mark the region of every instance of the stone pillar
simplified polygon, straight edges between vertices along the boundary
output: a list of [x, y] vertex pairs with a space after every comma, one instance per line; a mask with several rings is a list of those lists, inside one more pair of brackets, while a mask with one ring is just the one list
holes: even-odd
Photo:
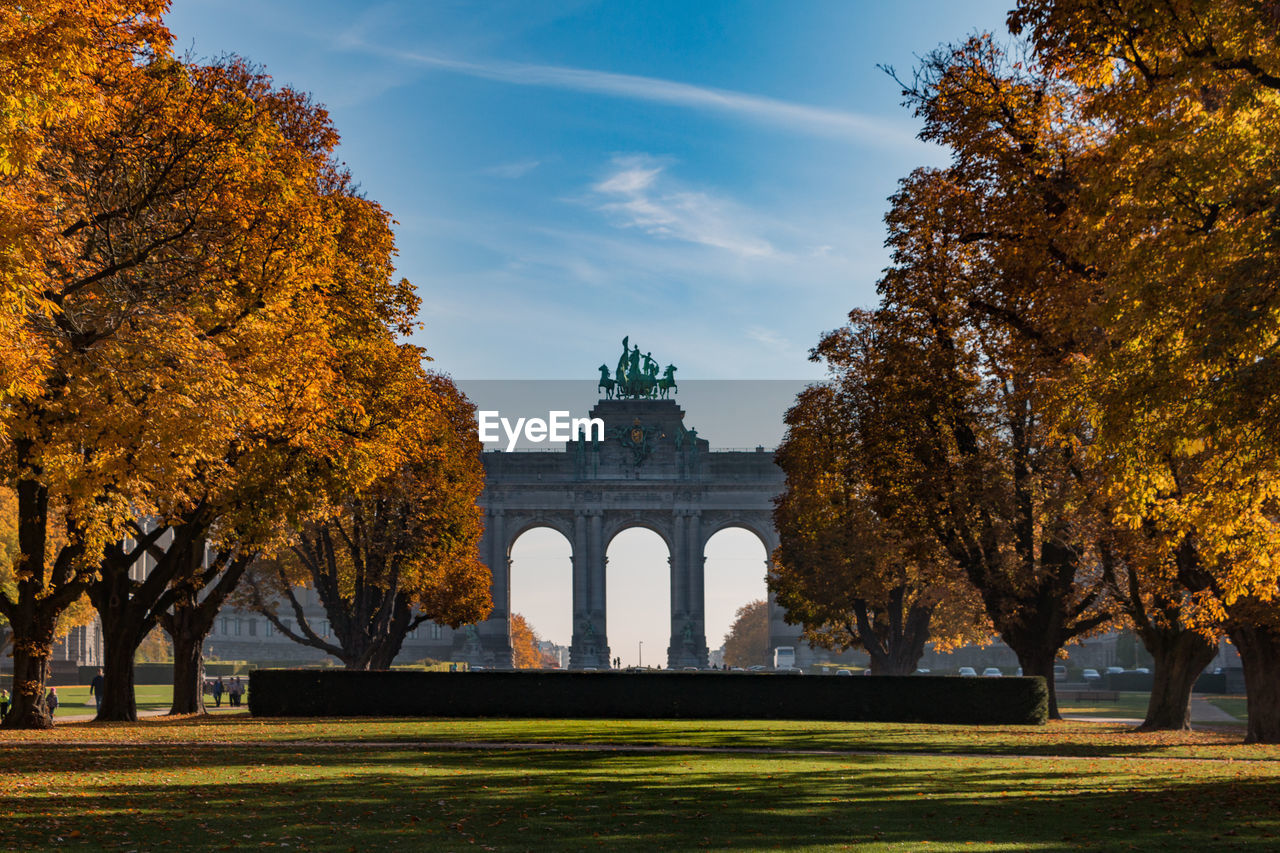
[[468, 626], [455, 633], [455, 654], [472, 665], [504, 669], [512, 668], [512, 651], [510, 639], [510, 570], [509, 547], [505, 525], [504, 511], [500, 508], [492, 508], [486, 512], [486, 526], [479, 551], [491, 571], [491, 591], [493, 610], [487, 619], [475, 626]]
[[685, 545], [687, 510], [678, 509], [673, 512], [672, 536], [669, 554], [670, 576], [670, 634], [667, 658], [667, 668], [676, 668], [680, 659], [679, 650], [684, 624], [684, 615], [687, 609], [686, 583], [687, 549]]
[[668, 654], [668, 669], [679, 669], [690, 666], [705, 667], [709, 659], [704, 636], [705, 626], [702, 544], [700, 524], [700, 510], [676, 510], [671, 548], [672, 560], [672, 630]]
[[603, 512], [598, 509], [580, 510], [575, 522], [575, 542], [582, 538], [586, 544], [580, 551], [575, 548], [574, 563], [574, 603], [573, 636], [570, 653], [570, 669], [594, 668], [607, 669], [610, 661], [605, 610], [605, 574], [606, 562], [603, 539]]
[[696, 510], [691, 513], [687, 535], [690, 557], [688, 573], [688, 620], [692, 630], [685, 636], [691, 636], [691, 640], [688, 644], [688, 651], [694, 661], [693, 665], [701, 668], [708, 666], [708, 651], [705, 638], [705, 561], [704, 550], [705, 544], [701, 529], [701, 512]]

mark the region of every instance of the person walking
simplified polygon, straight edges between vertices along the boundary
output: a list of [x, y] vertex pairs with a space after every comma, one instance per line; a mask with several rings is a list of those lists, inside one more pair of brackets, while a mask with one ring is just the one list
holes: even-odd
[[243, 694], [243, 686], [238, 676], [233, 678], [230, 688], [230, 703], [232, 707], [240, 707], [241, 703], [241, 698]]
[[10, 705], [10, 695], [8, 691], [4, 689], [0, 689], [0, 720], [7, 715]]
[[90, 695], [95, 699], [96, 709], [100, 713], [102, 704], [102, 694], [105, 681], [103, 669], [99, 668], [90, 685]]
[[214, 699], [215, 707], [220, 707], [221, 699], [225, 689], [222, 679], [219, 676], [212, 686], [212, 692]]
[[56, 691], [56, 687], [50, 687], [45, 701], [46, 707], [50, 717], [53, 717], [59, 704], [59, 700]]

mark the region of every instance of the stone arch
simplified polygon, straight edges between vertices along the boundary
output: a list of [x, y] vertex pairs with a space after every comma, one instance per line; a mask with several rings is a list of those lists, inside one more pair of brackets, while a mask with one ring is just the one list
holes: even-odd
[[[507, 535], [506, 551], [508, 570], [505, 588], [506, 634], [508, 644], [512, 643], [512, 618], [517, 613], [522, 613], [541, 634], [544, 639], [550, 639], [547, 621], [533, 619], [529, 607], [529, 596], [531, 592], [528, 580], [522, 577], [521, 567], [516, 558], [519, 542], [530, 534], [549, 531], [552, 536], [561, 541], [568, 553], [563, 576], [557, 571], [554, 580], [550, 583], [535, 584], [533, 595], [548, 588], [562, 593], [565, 620], [567, 631], [572, 632], [572, 602], [569, 594], [573, 583], [573, 565], [575, 554], [571, 522], [567, 524], [560, 518], [534, 517], [521, 520]], [[558, 624], [550, 629], [558, 642], [566, 642], [568, 637]], [[521, 592], [526, 597], [523, 602], [517, 592]]]
[[670, 512], [659, 514], [640, 514], [632, 513], [608, 519], [604, 529], [603, 542], [606, 553], [614, 538], [629, 529], [644, 529], [649, 530], [659, 536], [663, 541], [670, 554], [674, 545], [670, 522]]
[[[714, 523], [701, 546], [704, 561], [703, 584], [703, 608], [709, 654], [713, 654], [729, 631], [739, 608], [757, 600], [765, 602], [765, 619], [770, 620], [770, 596], [767, 579], [770, 565], [769, 537], [759, 529], [753, 521], [739, 518], [727, 518]], [[765, 663], [763, 659], [752, 663]]]
[[573, 516], [571, 512], [562, 512], [558, 513], [541, 513], [530, 515], [507, 515], [505, 550], [508, 560], [512, 548], [517, 540], [523, 535], [533, 529], [544, 528], [556, 531], [569, 543], [572, 556], [574, 544]]
[[[609, 535], [604, 538], [605, 615], [609, 649], [627, 666], [640, 663], [641, 657], [651, 665], [665, 662], [670, 608], [670, 580], [673, 555], [668, 531], [661, 520], [631, 518], [609, 526]], [[643, 642], [644, 654], [639, 653], [639, 642]]]
[[539, 453], [484, 452], [486, 481], [481, 503], [486, 512], [486, 534], [481, 556], [493, 572], [494, 615], [470, 631], [464, 649], [455, 637], [455, 653], [476, 664], [509, 667], [509, 565], [511, 545], [522, 532], [536, 526], [552, 527], [570, 542], [573, 567], [573, 633], [570, 650], [570, 668], [607, 669], [610, 651], [605, 636], [605, 550], [619, 532], [632, 527], [646, 527], [659, 535], [670, 554], [671, 632], [666, 664], [675, 668], [706, 665], [703, 552], [707, 539], [726, 526], [746, 527], [763, 541], [767, 554], [777, 545], [772, 528], [772, 498], [785, 486], [785, 478], [770, 454], [763, 451], [715, 451], [684, 422], [684, 413], [675, 400], [600, 400], [589, 414], [604, 420], [606, 439], [586, 444], [569, 441], [564, 450]]

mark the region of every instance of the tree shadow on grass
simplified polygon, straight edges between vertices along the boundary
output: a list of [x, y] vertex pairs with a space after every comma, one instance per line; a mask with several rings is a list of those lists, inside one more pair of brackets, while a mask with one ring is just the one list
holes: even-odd
[[18, 783], [0, 789], [0, 849], [44, 848], [62, 839], [105, 849], [214, 849], [287, 843], [296, 850], [461, 848], [473, 844], [498, 850], [751, 848], [893, 844], [914, 847], [990, 842], [1031, 849], [1275, 850], [1279, 842], [1280, 776], [1265, 766], [1189, 765], [1175, 777], [1137, 762], [1112, 762], [1096, 767], [1036, 760], [898, 757], [805, 757], [753, 755], [653, 755], [580, 752], [457, 752], [416, 749], [265, 747], [252, 748], [102, 747], [56, 750], [33, 745], [6, 748], [7, 777]]
[[670, 745], [733, 749], [774, 749], [1092, 757], [1132, 757], [1206, 753], [1216, 757], [1280, 758], [1280, 748], [1241, 745], [1239, 732], [1136, 733], [1124, 725], [1054, 723], [1048, 726], [965, 726], [757, 721], [471, 719], [335, 718], [253, 718], [243, 715], [141, 721], [131, 729], [85, 724], [59, 727], [63, 736], [91, 739], [109, 730], [113, 737], [134, 730], [139, 736], [176, 739], [188, 730], [196, 740], [225, 734], [253, 741], [298, 740], [433, 741], [449, 740], [547, 742], [568, 742], [632, 746]]

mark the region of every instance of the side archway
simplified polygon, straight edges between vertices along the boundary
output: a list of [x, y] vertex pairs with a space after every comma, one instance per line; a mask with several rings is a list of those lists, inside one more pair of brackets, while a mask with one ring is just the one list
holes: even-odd
[[[704, 585], [707, 644], [712, 647], [711, 664], [724, 666], [723, 645], [741, 608], [755, 601], [766, 602], [760, 641], [762, 648], [769, 644], [767, 573], [769, 569], [769, 553], [763, 536], [751, 527], [740, 523], [730, 522], [722, 525], [709, 536], [704, 546]], [[768, 665], [767, 652], [761, 651], [759, 658], [739, 663]]]
[[513, 665], [520, 667], [522, 658], [510, 626], [516, 615], [521, 615], [539, 639], [550, 642], [554, 647], [549, 653], [556, 661], [556, 667], [567, 667], [567, 649], [572, 633], [573, 546], [570, 538], [555, 525], [534, 522], [527, 525], [515, 534], [508, 551], [510, 568], [508, 629], [513, 649]]

